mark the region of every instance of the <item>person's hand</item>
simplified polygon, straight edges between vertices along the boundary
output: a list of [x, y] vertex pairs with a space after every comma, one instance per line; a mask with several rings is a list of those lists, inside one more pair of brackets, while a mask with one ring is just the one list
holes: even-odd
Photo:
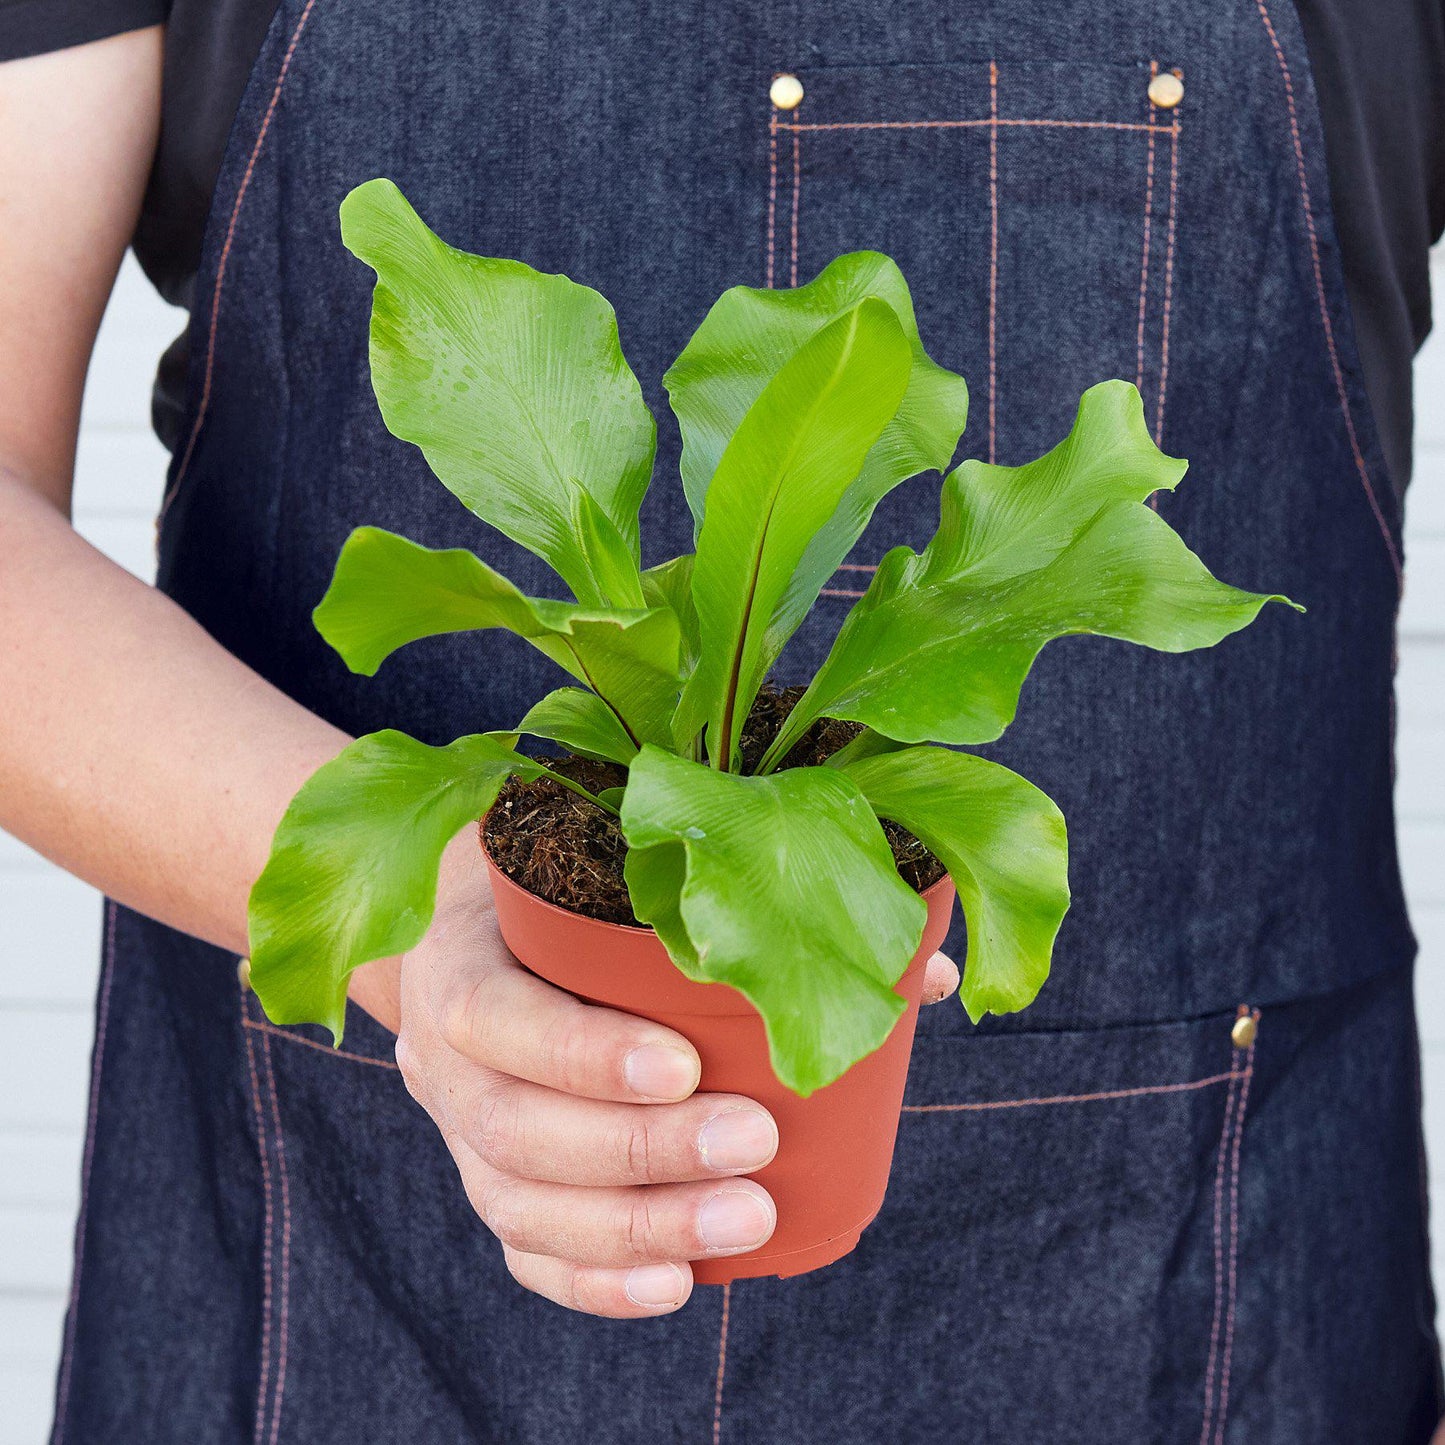
[[[690, 1259], [743, 1253], [764, 1243], [775, 1229], [775, 1206], [763, 1187], [744, 1177], [770, 1162], [778, 1145], [775, 1123], [763, 1108], [741, 1095], [695, 1094], [701, 1068], [696, 1051], [684, 1037], [655, 1023], [579, 1001], [524, 970], [505, 947], [497, 927], [475, 834], [460, 837], [446, 856], [435, 922], [424, 941], [401, 961], [397, 1060], [408, 1089], [441, 1129], [473, 1208], [502, 1243], [509, 1270], [521, 1285], [572, 1309], [614, 1318], [650, 1317], [679, 1309], [692, 1290]], [[926, 978], [925, 995], [932, 1002], [957, 989], [958, 970], [937, 954]], [[352, 995], [386, 1022], [385, 975], [375, 967]]]

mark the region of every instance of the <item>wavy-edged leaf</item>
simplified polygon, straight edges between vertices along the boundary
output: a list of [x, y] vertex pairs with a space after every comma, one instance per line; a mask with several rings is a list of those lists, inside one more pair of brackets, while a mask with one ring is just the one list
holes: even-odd
[[371, 376], [384, 419], [391, 433], [420, 447], [438, 478], [475, 514], [548, 562], [584, 604], [638, 606], [638, 509], [651, 475], [656, 426], [621, 350], [613, 307], [598, 293], [563, 276], [540, 273], [518, 261], [475, 256], [446, 245], [424, 224], [393, 182], [377, 178], [351, 191], [340, 207], [345, 246], [377, 273], [371, 328]]
[[679, 621], [668, 607], [622, 611], [529, 597], [466, 549], [432, 550], [380, 528], [365, 527], [354, 530], [341, 551], [330, 588], [312, 615], [316, 626], [352, 670], [370, 676], [393, 650], [420, 638], [461, 631], [501, 627], [523, 637], [606, 700], [636, 740], [668, 741], [680, 684], [678, 669]]
[[782, 1083], [804, 1096], [832, 1081], [885, 1040], [906, 1006], [893, 988], [919, 947], [927, 909], [900, 877], [882, 829], [856, 784], [838, 769], [795, 768], [768, 779], [726, 774], [647, 746], [634, 759], [622, 807], [622, 828], [630, 848], [624, 870], [635, 913], [654, 927], [680, 969], [694, 980], [731, 984], [753, 1002], [766, 1026], [774, 1069]]
[[974, 1023], [987, 1014], [1017, 1011], [1033, 1001], [1049, 973], [1054, 940], [1069, 906], [1067, 833], [1062, 812], [1040, 789], [1004, 767], [973, 755], [932, 747], [912, 747], [848, 763], [842, 770], [857, 783], [875, 813], [910, 830], [941, 860], [954, 880], [967, 924], [967, 955], [960, 995]]
[[766, 387], [733, 434], [713, 476], [693, 570], [692, 593], [699, 621], [700, 656], [684, 693], [683, 714], [695, 711], [707, 718], [709, 747], [715, 767], [730, 768], [737, 748], [738, 734], [769, 664], [766, 634], [770, 619], [813, 536], [828, 519], [903, 397], [911, 365], [911, 352], [897, 317], [885, 302], [868, 298], [828, 325], [800, 347]]
[[744, 417], [789, 356], [823, 328], [869, 297], [886, 302], [898, 317], [911, 351], [912, 363], [905, 396], [826, 523], [813, 535], [768, 624], [768, 652], [775, 658], [862, 533], [879, 500], [902, 481], [926, 470], [943, 470], [953, 454], [967, 419], [968, 392], [964, 379], [936, 365], [923, 348], [908, 287], [896, 263], [877, 252], [856, 252], [836, 258], [813, 281], [794, 289], [731, 288], [718, 299], [664, 379], [683, 437], [681, 467], [686, 494], [699, 530], [702, 525], [709, 485], [726, 448]]
[[517, 726], [517, 732], [552, 741], [579, 755], [628, 765], [638, 750], [613, 710], [595, 694], [579, 688], [562, 688], [548, 694], [532, 707]]
[[1174, 653], [1211, 646], [1250, 623], [1267, 603], [1288, 598], [1242, 591], [1217, 580], [1160, 516], [1142, 503], [1151, 493], [1177, 485], [1186, 465], [1159, 452], [1148, 433], [1138, 392], [1126, 382], [1107, 382], [1085, 393], [1070, 437], [1037, 461], [1013, 469], [967, 461], [945, 481], [939, 529], [921, 555], [901, 546], [886, 555], [864, 597], [853, 607], [822, 667], [763, 763], [770, 768], [816, 716], [851, 718], [901, 741], [978, 744], [997, 738], [1013, 719], [1022, 685], [1041, 647], [1054, 638], [1088, 632]]
[[534, 778], [545, 770], [492, 735], [470, 735], [438, 749], [388, 730], [359, 738], [313, 774], [292, 800], [276, 832], [268, 862], [251, 890], [248, 915], [252, 984], [270, 1019], [279, 1024], [316, 1023], [328, 1027], [338, 1045], [343, 1035], [348, 975], [361, 964], [404, 952], [421, 941], [432, 920], [441, 855], [449, 842], [468, 822], [482, 817], [511, 773]]

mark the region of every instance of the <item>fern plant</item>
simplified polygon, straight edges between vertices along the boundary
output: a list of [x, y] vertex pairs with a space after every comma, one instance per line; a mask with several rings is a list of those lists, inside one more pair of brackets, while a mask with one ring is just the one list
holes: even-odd
[[[1135, 388], [1110, 380], [1084, 393], [1071, 433], [1043, 457], [1017, 468], [966, 461], [943, 479], [938, 529], [920, 553], [900, 546], [885, 557], [775, 741], [750, 776], [739, 770], [739, 733], [766, 675], [887, 492], [909, 476], [947, 467], [966, 422], [967, 386], [924, 352], [903, 274], [880, 253], [845, 254], [796, 290], [731, 289], [717, 301], [664, 379], [682, 436], [681, 481], [695, 524], [695, 553], [643, 569], [637, 513], [652, 472], [656, 426], [620, 348], [615, 314], [603, 296], [562, 276], [456, 250], [434, 236], [391, 182], [376, 179], [348, 195], [340, 211], [345, 245], [377, 273], [369, 344], [373, 384], [389, 431], [420, 448], [438, 479], [480, 518], [547, 562], [571, 598], [531, 598], [469, 551], [431, 550], [369, 526], [348, 538], [314, 622], [352, 671], [371, 675], [396, 648], [439, 633], [503, 628], [529, 641], [571, 677], [504, 733], [481, 733], [435, 748], [391, 730], [359, 738], [299, 789], [249, 902], [253, 984], [273, 1021], [325, 1023], [340, 1042], [349, 972], [415, 946], [430, 924], [443, 847], [488, 810], [506, 779], [548, 776], [547, 760], [517, 751], [522, 734], [627, 768], [626, 788], [595, 797], [573, 779], [550, 775], [620, 821], [631, 904], [688, 977], [737, 987], [762, 1015], [779, 1079], [801, 1094], [825, 1085], [882, 1042], [905, 1007], [893, 988], [919, 945], [926, 906], [898, 875], [880, 818], [907, 828], [940, 858], [957, 885], [969, 932], [961, 995], [971, 1018], [1023, 1008], [1039, 992], [1069, 899], [1064, 818], [1046, 795], [1010, 770], [963, 750], [1004, 732], [1036, 655], [1054, 637], [1091, 632], [1170, 652], [1210, 646], [1251, 622], [1269, 600], [1219, 582], [1145, 499], [1180, 482], [1186, 466], [1152, 444]], [[779, 767], [812, 722], [851, 719], [865, 730], [823, 766]]]

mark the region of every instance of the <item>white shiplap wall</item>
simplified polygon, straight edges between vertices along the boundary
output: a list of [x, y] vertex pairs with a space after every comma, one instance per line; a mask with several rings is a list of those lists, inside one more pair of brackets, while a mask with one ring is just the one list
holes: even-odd
[[[95, 893], [0, 833], [0, 1403], [0, 1445], [36, 1445], [46, 1436], [69, 1272], [87, 1092], [92, 1000], [100, 942], [100, 903]], [[1434, 1160], [1445, 1160], [1445, 326], [1445, 319], [1417, 367], [1418, 446], [1407, 538], [1410, 580], [1401, 631], [1399, 807], [1406, 883], [1422, 948], [1420, 996], [1427, 1065], [1427, 1126]], [[152, 521], [163, 483], [166, 455], [147, 429], [149, 388], [154, 362], [183, 319], [156, 299], [132, 261], [127, 261], [101, 333], [86, 398], [77, 478], [76, 521], [81, 532], [129, 569], [148, 579], [153, 569]], [[1436, 1204], [1436, 1239], [1445, 1244], [1444, 1188]], [[1445, 298], [1445, 258], [1437, 256], [1436, 295]]]

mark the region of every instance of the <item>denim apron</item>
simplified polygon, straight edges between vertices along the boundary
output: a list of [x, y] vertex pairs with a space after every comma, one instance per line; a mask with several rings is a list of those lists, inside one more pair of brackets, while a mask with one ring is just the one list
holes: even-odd
[[[1176, 1442], [1180, 1445], [1424, 1442], [1442, 1409], [1428, 1260], [1409, 931], [1397, 868], [1391, 798], [1393, 634], [1401, 579], [1399, 512], [1361, 385], [1327, 195], [1321, 135], [1298, 22], [1287, 0], [1000, 0], [965, 7], [932, 0], [611, 0], [599, 3], [283, 0], [239, 113], [215, 201], [194, 320], [192, 396], [163, 514], [161, 585], [230, 650], [309, 707], [352, 732], [396, 725], [432, 742], [510, 723], [555, 681], [540, 656], [506, 635], [447, 637], [409, 647], [371, 681], [350, 676], [308, 622], [345, 535], [363, 522], [478, 551], [528, 590], [549, 590], [542, 564], [480, 526], [382, 426], [367, 376], [370, 273], [340, 248], [336, 206], [355, 183], [387, 174], [448, 241], [568, 274], [605, 292], [661, 428], [658, 477], [643, 511], [648, 563], [691, 547], [660, 375], [725, 286], [804, 282], [839, 252], [871, 246], [897, 257], [911, 283], [926, 346], [973, 387], [965, 454], [1016, 464], [1062, 437], [1083, 388], [1107, 376], [1136, 382], [1161, 445], [1193, 466], [1161, 510], [1224, 579], [1301, 599], [1210, 652], [1170, 658], [1087, 637], [1049, 648], [996, 755], [1055, 796], [1071, 821], [1074, 897], [1051, 978], [1033, 1009], [972, 1028], [954, 1001], [924, 1013], [886, 1208], [852, 1256], [818, 1275], [700, 1290], [678, 1317], [625, 1324], [572, 1315], [519, 1289], [467, 1204], [439, 1135], [405, 1093], [385, 1032], [355, 1011], [341, 1053], [307, 1029], [274, 1029], [235, 984], [235, 959], [119, 908], [109, 909], [77, 1258], [54, 1441], [90, 1442], [750, 1442]], [[937, 477], [891, 495], [792, 648], [784, 673], [815, 665], [873, 563], [899, 541], [921, 546], [936, 522]], [[782, 70], [804, 83], [797, 110], [773, 109], [768, 84]], [[1151, 79], [1170, 71], [1183, 81], [1177, 105], [1151, 101]]]

